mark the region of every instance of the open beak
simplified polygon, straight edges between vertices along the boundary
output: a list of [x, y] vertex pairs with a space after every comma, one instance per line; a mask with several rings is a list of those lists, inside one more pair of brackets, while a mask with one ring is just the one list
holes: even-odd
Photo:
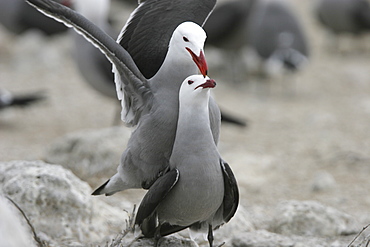
[[206, 80], [206, 82], [200, 85], [195, 88], [196, 89], [200, 87], [205, 88], [213, 88], [217, 85], [216, 84], [215, 80], [211, 79], [207, 79], [209, 80]]
[[192, 57], [194, 62], [195, 62], [201, 73], [204, 77], [206, 77], [208, 73], [208, 68], [204, 54], [202, 50], [201, 49], [200, 53], [198, 57], [190, 48], [186, 47], [187, 51], [191, 54]]

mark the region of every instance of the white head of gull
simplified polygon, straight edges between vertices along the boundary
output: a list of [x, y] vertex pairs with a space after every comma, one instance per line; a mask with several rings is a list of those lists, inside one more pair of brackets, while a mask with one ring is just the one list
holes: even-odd
[[[203, 76], [207, 76], [208, 68], [203, 49], [206, 38], [206, 33], [200, 26], [192, 22], [184, 22], [176, 28], [170, 40], [167, 54], [163, 63], [158, 72], [149, 80], [157, 82], [168, 83], [168, 80], [164, 79], [165, 77], [178, 78], [182, 80], [191, 74], [196, 74], [199, 69]], [[179, 88], [181, 84], [177, 83], [176, 87]], [[166, 87], [171, 85], [162, 85]]]

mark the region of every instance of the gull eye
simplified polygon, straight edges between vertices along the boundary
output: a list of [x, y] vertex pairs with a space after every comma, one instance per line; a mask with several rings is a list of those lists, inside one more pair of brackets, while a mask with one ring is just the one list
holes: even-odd
[[194, 83], [194, 81], [192, 80], [188, 80], [188, 85], [190, 85]]
[[189, 39], [187, 37], [183, 36], [183, 40], [186, 42], [189, 42]]

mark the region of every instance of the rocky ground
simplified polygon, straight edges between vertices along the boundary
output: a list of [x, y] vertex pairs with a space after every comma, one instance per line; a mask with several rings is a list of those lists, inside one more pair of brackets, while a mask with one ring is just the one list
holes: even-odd
[[[312, 56], [307, 67], [298, 74], [281, 76], [266, 81], [252, 77], [243, 77], [243, 83], [231, 83], [220, 68], [210, 70], [210, 76], [219, 82], [214, 94], [221, 108], [248, 120], [248, 128], [242, 128], [230, 125], [222, 125], [220, 151], [223, 157], [232, 167], [239, 183], [242, 209], [230, 229], [233, 234], [222, 233], [215, 239], [222, 242], [222, 235], [228, 240], [225, 246], [348, 246], [355, 234], [370, 222], [370, 179], [370, 50], [352, 37], [343, 37], [339, 50], [328, 42], [326, 33], [317, 25], [312, 16], [312, 0], [292, 1], [307, 30], [312, 50]], [[78, 73], [71, 55], [72, 42], [67, 34], [48, 39], [37, 33], [27, 33], [21, 36], [15, 36], [1, 29], [0, 34], [0, 87], [19, 94], [42, 91], [48, 98], [31, 108], [6, 110], [0, 112], [0, 186], [5, 194], [12, 195], [30, 217], [32, 223], [56, 246], [85, 246], [89, 243], [104, 245], [106, 240], [119, 233], [124, 227], [124, 222], [128, 215], [121, 210], [132, 211], [132, 203], [138, 203], [144, 191], [135, 190], [122, 193], [109, 198], [88, 196], [94, 188], [114, 173], [115, 165], [129, 135], [128, 128], [110, 129], [118, 104], [100, 95], [88, 86]], [[50, 206], [46, 197], [39, 204], [28, 196], [24, 187], [32, 187], [34, 179], [26, 180], [41, 173], [43, 164], [50, 174], [67, 173], [58, 186], [63, 183], [73, 195], [68, 201], [82, 218], [73, 221], [62, 212], [55, 218], [43, 217], [36, 205]], [[38, 162], [8, 162], [15, 160], [41, 160], [66, 167], [55, 171], [46, 164]], [[57, 223], [59, 218], [66, 219], [64, 233], [59, 235], [49, 229], [63, 229]], [[71, 207], [62, 200], [55, 199], [60, 208]], [[74, 224], [80, 227], [79, 234], [74, 234]], [[82, 182], [65, 168], [71, 169], [75, 175], [89, 184]], [[63, 189], [58, 188], [58, 195], [64, 195]], [[98, 217], [102, 211], [106, 221]], [[42, 180], [46, 184], [55, 178]], [[365, 37], [365, 45], [369, 43], [369, 37]], [[360, 246], [361, 239], [352, 246]], [[100, 169], [103, 162], [107, 170]], [[12, 182], [25, 180], [24, 184]], [[366, 231], [361, 237], [366, 240]]]

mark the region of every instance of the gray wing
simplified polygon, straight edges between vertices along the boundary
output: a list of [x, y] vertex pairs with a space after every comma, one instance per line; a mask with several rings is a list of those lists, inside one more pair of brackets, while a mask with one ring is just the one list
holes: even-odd
[[[113, 65], [113, 69], [115, 73], [115, 81], [118, 98], [122, 101], [124, 115], [122, 117], [128, 125], [136, 125], [142, 114], [149, 112], [153, 97], [148, 82], [139, 70], [128, 52], [118, 44], [112, 38], [81, 15], [74, 11], [68, 8], [49, 0], [27, 0], [27, 2], [45, 14], [63, 23], [69, 27], [73, 27], [76, 31], [101, 50], [107, 58]], [[130, 112], [124, 108], [128, 106], [130, 107]]]
[[220, 164], [222, 169], [224, 181], [224, 187], [225, 189], [223, 203], [223, 219], [226, 223], [227, 222], [233, 217], [237, 209], [239, 202], [239, 194], [237, 182], [233, 173], [229, 165], [225, 161], [221, 160], [220, 159]]
[[156, 226], [155, 218], [154, 217], [156, 209], [161, 202], [167, 195], [176, 184], [179, 178], [179, 171], [176, 169], [174, 169], [169, 171], [165, 174], [157, 179], [145, 195], [141, 202], [136, 215], [135, 224], [139, 225], [141, 229], [144, 236], [150, 236], [154, 233]]
[[161, 66], [167, 53], [169, 42], [173, 32], [178, 25], [186, 21], [192, 21], [202, 26], [211, 12], [217, 0], [146, 0], [141, 2], [139, 6], [134, 10], [118, 38], [118, 42], [129, 52], [139, 69], [145, 77], [149, 79], [155, 75]]

